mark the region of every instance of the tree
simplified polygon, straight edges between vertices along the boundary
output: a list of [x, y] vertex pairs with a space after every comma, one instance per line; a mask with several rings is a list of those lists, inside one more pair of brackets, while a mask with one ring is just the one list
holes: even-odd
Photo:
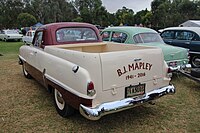
[[182, 0], [181, 4], [180, 2], [177, 8], [179, 13], [181, 14], [184, 21], [187, 20], [194, 18], [195, 18], [195, 14], [196, 14], [198, 7], [197, 9], [197, 4], [194, 3], [194, 1], [186, 0]]
[[106, 9], [104, 8], [106, 7], [100, 6], [99, 6], [95, 12], [94, 17], [95, 15], [94, 24], [95, 24], [103, 26], [107, 26], [111, 24], [110, 20], [109, 19], [110, 13], [108, 13]]
[[23, 8], [23, 3], [21, 1], [7, 0], [1, 0], [0, 3], [1, 7], [0, 5], [0, 10], [2, 10], [1, 13], [0, 22], [1, 20], [2, 27], [7, 28], [17, 28], [18, 26], [19, 25], [15, 22], [17, 22], [17, 18], [18, 14], [20, 14], [22, 12]]
[[200, 19], [200, 1], [198, 0], [196, 1], [195, 2], [196, 6], [197, 4], [197, 12], [195, 13], [195, 17], [196, 19]]
[[171, 2], [171, 0], [153, 0], [151, 4], [152, 14], [152, 23], [153, 27], [162, 27], [162, 28], [166, 26], [166, 21], [169, 14], [168, 15], [169, 9], [169, 5]]
[[[143, 15], [142, 17], [142, 21], [143, 25], [148, 26], [146, 27], [151, 27], [152, 16], [152, 12], [148, 11], [147, 12], [144, 17]], [[146, 8], [146, 10], [147, 10], [147, 9]]]
[[79, 14], [80, 17], [82, 18], [83, 22], [86, 22], [94, 24], [105, 25], [106, 20], [108, 23], [107, 17], [108, 19], [109, 14], [105, 8], [105, 7], [102, 6], [102, 4], [101, 0], [74, 0], [72, 3], [72, 4]]
[[190, 19], [198, 19], [200, 15], [200, 11], [198, 7], [200, 7], [200, 5], [198, 5], [199, 1], [183, 0], [153, 0], [152, 4], [151, 2], [152, 14], [152, 22], [154, 27], [158, 27], [163, 28], [171, 26], [177, 26], [181, 23]]
[[116, 14], [115, 15], [118, 20], [118, 24], [133, 25], [134, 25], [134, 11], [131, 9], [125, 8], [127, 7], [122, 7], [122, 9], [117, 10]]
[[32, 15], [27, 13], [20, 13], [17, 18], [17, 20], [20, 26], [23, 27], [29, 27], [33, 25], [37, 22], [36, 18]]
[[[147, 18], [147, 15], [150, 12], [146, 9], [145, 10], [142, 10], [138, 12], [134, 15], [135, 24], [139, 25], [139, 24], [143, 24], [143, 25], [146, 24], [145, 21], [149, 21], [147, 19], [150, 19], [150, 18]], [[150, 17], [149, 15], [148, 17]], [[151, 22], [149, 22], [150, 24]], [[149, 14], [150, 15], [150, 14]], [[146, 17], [145, 17], [146, 16]]]

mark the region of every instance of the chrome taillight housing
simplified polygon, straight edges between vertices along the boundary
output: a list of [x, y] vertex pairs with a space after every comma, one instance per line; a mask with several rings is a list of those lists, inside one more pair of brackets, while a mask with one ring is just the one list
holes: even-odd
[[89, 83], [88, 81], [87, 88], [87, 95], [89, 96], [93, 96], [97, 93], [96, 92], [94, 88], [94, 84], [91, 80]]

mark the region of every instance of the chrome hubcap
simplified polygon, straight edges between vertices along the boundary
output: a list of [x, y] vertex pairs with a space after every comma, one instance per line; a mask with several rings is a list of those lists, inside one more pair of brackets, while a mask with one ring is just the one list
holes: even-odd
[[193, 64], [195, 67], [200, 67], [200, 59], [196, 57], [195, 59], [194, 57]]
[[63, 110], [65, 105], [65, 102], [63, 98], [62, 99], [62, 95], [56, 88], [55, 91], [55, 100], [57, 105], [60, 110]]

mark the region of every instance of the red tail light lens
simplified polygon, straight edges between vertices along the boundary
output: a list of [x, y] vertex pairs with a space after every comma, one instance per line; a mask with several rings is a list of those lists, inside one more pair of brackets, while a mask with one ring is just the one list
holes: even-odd
[[169, 67], [167, 71], [167, 73], [171, 73], [172, 71], [170, 67]]
[[168, 66], [167, 73], [167, 77], [170, 78], [172, 77], [172, 74], [173, 70], [169, 67]]
[[87, 85], [87, 94], [88, 96], [92, 96], [96, 94], [96, 92], [94, 88], [94, 84], [91, 80]]
[[87, 90], [93, 90], [94, 89], [94, 85], [92, 81], [90, 81], [87, 85]]

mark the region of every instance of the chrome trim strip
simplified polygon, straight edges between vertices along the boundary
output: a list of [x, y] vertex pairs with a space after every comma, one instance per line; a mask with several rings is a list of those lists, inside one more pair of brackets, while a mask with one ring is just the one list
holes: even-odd
[[26, 61], [22, 56], [18, 55], [19, 60], [18, 63], [19, 65], [23, 65], [23, 62], [27, 62]]
[[22, 60], [26, 62], [26, 59], [24, 58], [20, 55], [17, 56]]
[[106, 103], [104, 103], [98, 106], [93, 108], [87, 107], [81, 104], [80, 105], [79, 110], [80, 114], [84, 116], [86, 118], [90, 120], [97, 120], [101, 118], [102, 116], [113, 113], [128, 109], [136, 106], [141, 104], [149, 102], [163, 96], [169, 94], [174, 94], [175, 92], [175, 87], [172, 85], [168, 85], [168, 86], [157, 89], [152, 91], [145, 94], [141, 97], [131, 98], [126, 98], [119, 101], [110, 102]]
[[200, 54], [200, 52], [197, 52], [189, 51], [189, 54]]

